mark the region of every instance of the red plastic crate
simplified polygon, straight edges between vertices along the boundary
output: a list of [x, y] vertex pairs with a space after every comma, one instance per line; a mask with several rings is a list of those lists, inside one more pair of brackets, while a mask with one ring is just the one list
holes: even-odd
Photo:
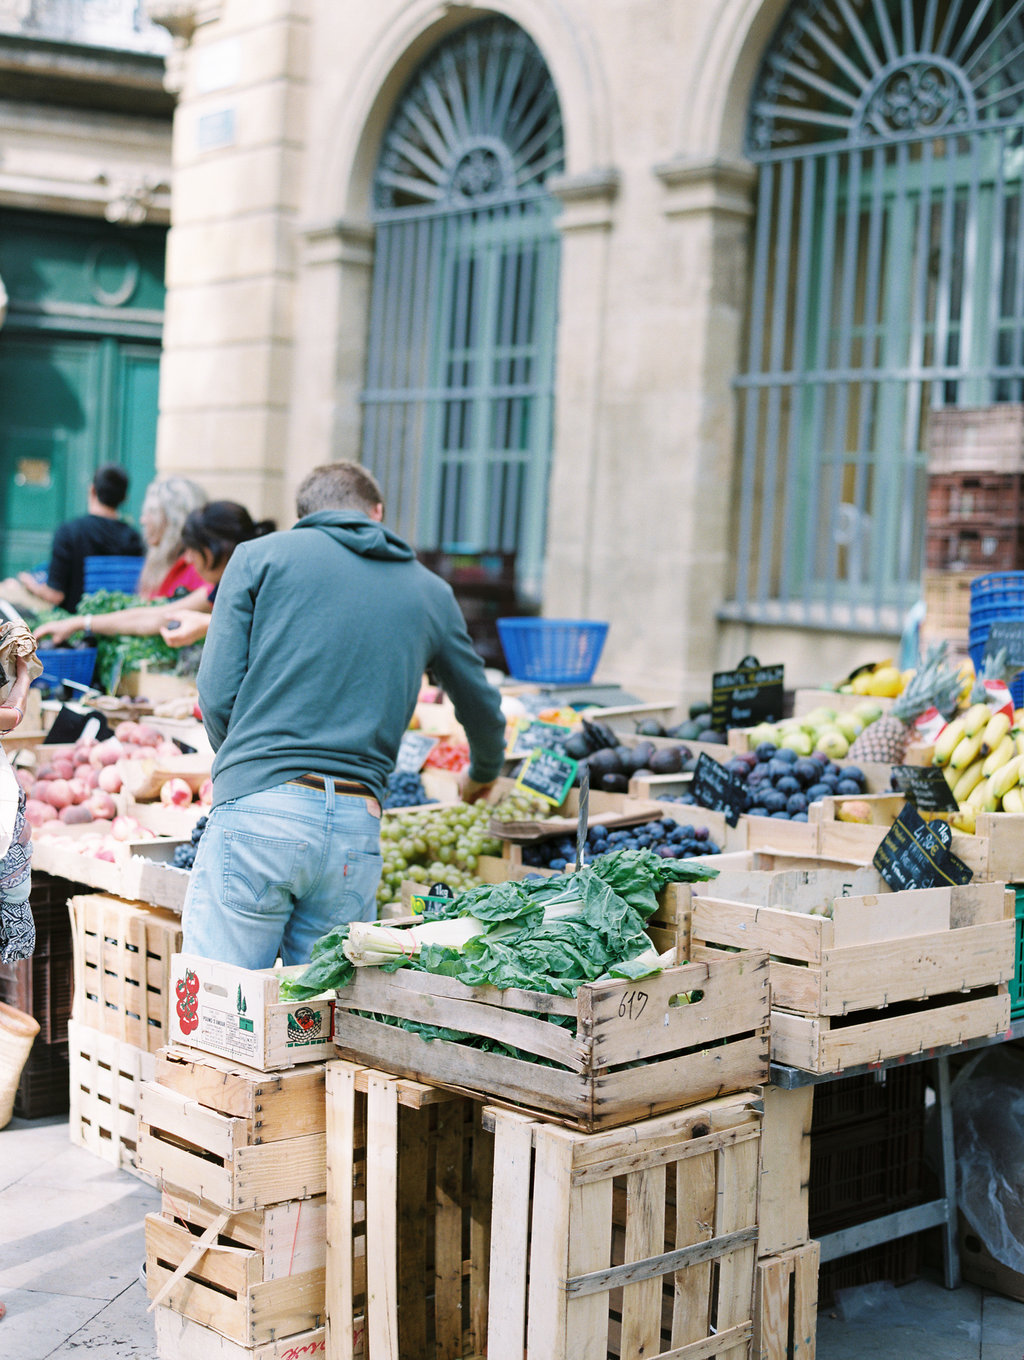
[[1024, 538], [1018, 525], [1014, 523], [1000, 526], [926, 529], [926, 564], [929, 571], [957, 571], [970, 570], [977, 573], [1015, 571], [1024, 569]]
[[926, 522], [929, 529], [947, 529], [965, 525], [981, 528], [999, 527], [1018, 522], [1024, 497], [1024, 478], [1021, 474], [978, 471], [934, 474], [929, 477]]

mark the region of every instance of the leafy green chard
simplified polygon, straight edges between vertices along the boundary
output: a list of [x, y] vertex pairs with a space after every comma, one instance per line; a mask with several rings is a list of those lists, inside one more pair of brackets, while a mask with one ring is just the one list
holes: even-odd
[[355, 924], [360, 943], [354, 949], [349, 925], [336, 928], [314, 945], [309, 967], [298, 979], [282, 979], [282, 996], [300, 1001], [349, 984], [354, 974], [353, 958], [365, 949], [365, 937], [374, 936], [385, 972], [407, 967], [447, 975], [467, 984], [547, 992], [572, 997], [585, 982], [615, 977], [640, 978], [661, 966], [643, 927], [657, 908], [657, 893], [671, 881], [706, 881], [718, 875], [715, 869], [685, 860], [662, 859], [648, 850], [623, 850], [610, 853], [573, 874], [477, 887], [453, 900], [441, 913], [442, 922], [471, 917], [476, 927], [462, 932], [440, 931], [432, 942], [430, 924], [413, 928], [414, 937], [389, 946], [386, 939], [400, 932], [386, 926]]

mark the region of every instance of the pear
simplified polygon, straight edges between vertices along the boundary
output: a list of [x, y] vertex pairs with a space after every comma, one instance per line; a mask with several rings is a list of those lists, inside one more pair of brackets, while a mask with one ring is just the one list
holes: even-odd
[[851, 711], [861, 720], [863, 726], [867, 726], [882, 716], [884, 710], [876, 701], [866, 699], [854, 706]]
[[848, 753], [850, 744], [846, 736], [837, 727], [826, 729], [820, 733], [814, 749], [828, 756], [829, 760], [842, 760]]
[[846, 713], [838, 716], [833, 726], [846, 738], [848, 743], [855, 741], [863, 729], [864, 724], [858, 716], [852, 713]]
[[794, 750], [801, 756], [809, 756], [814, 748], [813, 740], [810, 734], [799, 728], [788, 732], [783, 736], [779, 744], [783, 747]]
[[846, 799], [837, 804], [837, 817], [840, 821], [866, 824], [871, 822], [872, 816], [871, 805], [864, 801], [855, 799]]
[[834, 724], [837, 714], [834, 709], [824, 706], [820, 706], [811, 710], [802, 717], [800, 724], [809, 730], [819, 730], [823, 727]]

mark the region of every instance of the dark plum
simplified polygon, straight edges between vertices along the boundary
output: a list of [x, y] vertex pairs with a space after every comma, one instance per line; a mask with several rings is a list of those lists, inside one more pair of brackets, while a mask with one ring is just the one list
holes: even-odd
[[759, 762], [766, 762], [775, 756], [778, 749], [774, 743], [768, 742], [762, 742], [754, 750], [754, 754]]

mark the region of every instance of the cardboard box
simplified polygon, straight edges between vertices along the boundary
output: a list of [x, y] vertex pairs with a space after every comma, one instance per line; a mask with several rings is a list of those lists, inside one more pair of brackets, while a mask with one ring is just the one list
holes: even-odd
[[279, 980], [284, 974], [299, 975], [306, 965], [283, 969], [250, 970], [183, 953], [172, 957], [171, 972], [172, 996], [168, 1031], [170, 1041], [236, 1060], [261, 1071], [271, 1071], [334, 1057], [333, 1032], [333, 1002], [328, 998], [291, 1003], [279, 999]]

